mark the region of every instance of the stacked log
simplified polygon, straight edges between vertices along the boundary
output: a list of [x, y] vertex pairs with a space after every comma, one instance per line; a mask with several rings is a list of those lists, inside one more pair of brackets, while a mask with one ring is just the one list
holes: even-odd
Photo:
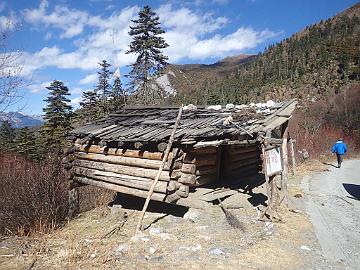
[[[145, 197], [151, 186], [160, 166], [163, 155], [163, 152], [155, 152], [130, 149], [112, 148], [102, 147], [98, 145], [81, 145], [77, 144], [68, 153], [64, 167], [69, 170], [72, 183], [88, 184], [110, 189], [139, 197]], [[221, 161], [219, 154], [220, 148], [212, 147], [205, 147], [197, 149], [187, 149], [185, 154], [182, 150], [177, 149], [173, 149], [168, 161], [163, 170], [156, 185], [152, 199], [169, 202], [176, 202], [183, 198], [187, 198], [190, 191], [190, 187], [201, 186], [214, 182], [218, 179], [219, 173], [219, 165]]]
[[214, 182], [218, 179], [218, 165], [221, 161], [219, 159], [217, 154], [220, 148], [212, 147], [205, 147], [203, 148], [193, 149], [187, 152], [183, 156], [182, 175], [178, 181], [185, 184], [189, 186], [202, 186]]
[[224, 162], [224, 170], [226, 174], [225, 177], [227, 180], [231, 180], [235, 178], [241, 179], [243, 177], [255, 174], [259, 171], [259, 166], [261, 163], [261, 158], [259, 150], [256, 145], [243, 146], [239, 146], [233, 145], [228, 148], [227, 151], [226, 162]]
[[[69, 178], [71, 178], [71, 182], [78, 183], [88, 184], [110, 189], [132, 195], [142, 197], [146, 196], [157, 173], [161, 163], [163, 153], [146, 151], [115, 148], [108, 148], [97, 145], [75, 145], [75, 150], [69, 151], [67, 157], [64, 161], [64, 168], [70, 171]], [[182, 175], [182, 169], [187, 173], [195, 172], [195, 166], [183, 166], [182, 160], [182, 152], [173, 150], [169, 158], [169, 162], [165, 165], [164, 169], [155, 188], [152, 199], [163, 201], [171, 201], [171, 195], [176, 193], [176, 199], [188, 197], [189, 192], [189, 187], [177, 181]]]

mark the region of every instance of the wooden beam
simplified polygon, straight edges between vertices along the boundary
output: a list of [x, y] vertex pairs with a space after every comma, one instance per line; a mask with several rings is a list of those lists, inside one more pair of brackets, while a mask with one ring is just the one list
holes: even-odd
[[[116, 148], [109, 148], [107, 152], [108, 155], [112, 155], [129, 157], [133, 157], [147, 159], [158, 160], [162, 161], [163, 153], [157, 152], [151, 152], [147, 151], [135, 150]], [[83, 145], [76, 145], [78, 151], [82, 152], [93, 153], [103, 154], [104, 150], [104, 149], [97, 145], [92, 145], [89, 147], [87, 147]], [[172, 153], [170, 153], [168, 158], [172, 158]]]
[[296, 167], [295, 151], [294, 150], [294, 140], [292, 139], [289, 140], [290, 150], [292, 165], [292, 173], [293, 177], [295, 175]]
[[[79, 167], [74, 167], [74, 171], [77, 176], [83, 177], [87, 177], [93, 179], [120, 185], [137, 189], [146, 190], [150, 189], [152, 183], [151, 179], [136, 177], [108, 172], [99, 171], [99, 170], [85, 168]], [[155, 191], [161, 193], [166, 193], [167, 191], [168, 182], [164, 181], [159, 181], [155, 188]]]
[[286, 122], [283, 127], [283, 140], [281, 148], [282, 158], [282, 165], [283, 165], [281, 177], [281, 186], [282, 190], [286, 190], [287, 189], [288, 173], [288, 151], [287, 147], [288, 133], [288, 122]]
[[[113, 172], [121, 174], [146, 178], [154, 178], [157, 174], [157, 170], [152, 169], [138, 168], [122, 165], [111, 164], [100, 162], [84, 160], [79, 159], [74, 161], [74, 165], [81, 167], [87, 167], [85, 168], [95, 169], [103, 171]], [[160, 180], [166, 181], [170, 181], [170, 176], [168, 171], [163, 171], [160, 176]]]
[[[74, 155], [80, 159], [92, 161], [97, 161], [104, 162], [112, 164], [118, 164], [122, 165], [138, 167], [145, 168], [156, 169], [160, 166], [161, 162], [162, 161], [156, 160], [154, 160], [137, 158], [121, 156], [106, 155], [89, 153], [91, 154], [82, 152], [78, 152]], [[178, 163], [174, 163], [174, 168], [170, 168], [173, 169], [180, 169], [181, 167], [181, 162], [176, 162]], [[165, 165], [165, 170], [170, 170], [169, 166]]]
[[[95, 186], [106, 189], [113, 190], [118, 192], [127, 194], [139, 197], [146, 198], [149, 192], [145, 191], [136, 189], [118, 185], [101, 181], [95, 180], [89, 178], [83, 177], [74, 177], [74, 181]], [[155, 193], [154, 192], [151, 196], [152, 201], [153, 200], [159, 201], [163, 201], [166, 196], [165, 194]]]

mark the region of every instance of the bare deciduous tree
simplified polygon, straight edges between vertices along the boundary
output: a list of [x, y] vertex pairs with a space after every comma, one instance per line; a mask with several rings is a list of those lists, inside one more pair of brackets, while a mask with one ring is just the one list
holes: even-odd
[[21, 87], [24, 86], [24, 81], [22, 75], [21, 77], [22, 67], [20, 61], [22, 54], [19, 50], [11, 50], [9, 40], [14, 31], [19, 29], [18, 25], [14, 25], [9, 19], [8, 22], [0, 26], [0, 112], [2, 112], [10, 106], [19, 101], [22, 96], [20, 92]]

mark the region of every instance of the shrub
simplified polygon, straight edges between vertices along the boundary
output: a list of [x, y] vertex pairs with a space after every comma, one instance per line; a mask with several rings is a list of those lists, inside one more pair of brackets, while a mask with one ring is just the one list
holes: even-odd
[[62, 171], [60, 159], [56, 157], [50, 157], [46, 161], [38, 163], [30, 161], [23, 157], [12, 154], [1, 154], [0, 157], [0, 223], [0, 233], [10, 232], [15, 233], [21, 231], [27, 234], [33, 231], [39, 231], [46, 232], [58, 226], [64, 219], [67, 213], [68, 205], [68, 201], [67, 184], [65, 180], [65, 176]]

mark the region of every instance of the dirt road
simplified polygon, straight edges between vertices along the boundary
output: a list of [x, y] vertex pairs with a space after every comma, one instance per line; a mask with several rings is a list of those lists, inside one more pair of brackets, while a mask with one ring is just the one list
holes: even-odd
[[324, 255], [328, 261], [338, 269], [360, 269], [360, 160], [349, 160], [344, 162], [342, 167], [339, 169], [327, 163], [329, 167], [327, 171], [311, 176], [304, 177], [303, 188], [306, 195], [306, 210], [310, 217], [313, 224]]

